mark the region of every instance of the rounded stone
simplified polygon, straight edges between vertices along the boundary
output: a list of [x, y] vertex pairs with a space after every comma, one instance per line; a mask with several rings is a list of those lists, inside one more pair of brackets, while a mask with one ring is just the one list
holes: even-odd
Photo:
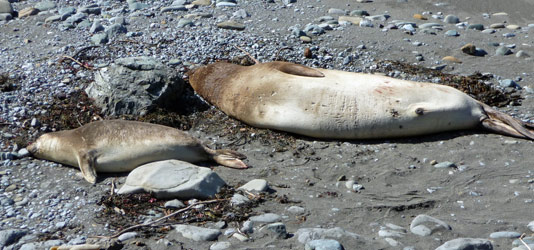
[[448, 15], [444, 18], [444, 22], [446, 23], [453, 24], [459, 23], [460, 21], [458, 17], [454, 15]]
[[344, 248], [343, 247], [338, 241], [330, 239], [320, 239], [316, 240], [312, 240], [306, 243], [305, 248], [305, 250], [341, 250]]

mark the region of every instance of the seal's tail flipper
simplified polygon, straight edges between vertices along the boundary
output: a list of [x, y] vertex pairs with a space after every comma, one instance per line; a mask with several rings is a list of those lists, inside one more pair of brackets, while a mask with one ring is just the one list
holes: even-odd
[[84, 179], [93, 184], [95, 184], [97, 179], [96, 169], [95, 168], [96, 158], [92, 152], [92, 151], [88, 152], [79, 152], [78, 160], [78, 164]]
[[237, 169], [245, 169], [249, 167], [246, 164], [240, 160], [242, 159], [246, 159], [246, 156], [242, 154], [235, 151], [225, 149], [217, 150], [210, 149], [206, 147], [205, 148], [206, 152], [207, 152], [212, 155], [213, 160], [218, 163], [224, 166]]
[[534, 124], [526, 123], [512, 117], [504, 113], [498, 111], [485, 104], [480, 103], [482, 106], [487, 116], [482, 121], [482, 125], [485, 129], [501, 134], [522, 138], [527, 139], [534, 140]]

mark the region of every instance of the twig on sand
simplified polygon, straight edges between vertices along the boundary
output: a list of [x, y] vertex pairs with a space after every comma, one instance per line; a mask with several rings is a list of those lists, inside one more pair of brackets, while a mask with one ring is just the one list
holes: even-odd
[[532, 250], [530, 247], [523, 239], [524, 238], [526, 234], [524, 232], [519, 238], [519, 239], [524, 246], [529, 250]]
[[74, 58], [70, 56], [63, 55], [61, 59], [60, 60], [61, 63], [65, 58], [71, 60], [76, 63], [85, 68], [89, 70], [94, 70], [94, 68], [85, 64], [82, 63]]
[[235, 47], [243, 52], [250, 58], [256, 63], [254, 64], [260, 64], [260, 62], [256, 59], [249, 53], [240, 47], [235, 45], [234, 45]]
[[109, 238], [107, 239], [115, 238], [121, 235], [126, 232], [139, 228], [152, 225], [158, 223], [185, 211], [189, 210], [194, 207], [201, 204], [209, 204], [218, 202], [226, 200], [227, 199], [216, 199], [212, 200], [197, 202], [177, 211], [153, 221], [146, 223], [138, 224], [124, 229], [110, 236], [95, 236], [91, 238]]

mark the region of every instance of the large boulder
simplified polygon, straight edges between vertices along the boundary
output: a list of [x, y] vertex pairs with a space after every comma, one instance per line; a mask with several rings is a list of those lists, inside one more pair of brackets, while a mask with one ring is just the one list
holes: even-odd
[[166, 160], [146, 164], [134, 169], [128, 176], [125, 183], [118, 192], [120, 194], [147, 192], [153, 193], [157, 198], [168, 199], [178, 199], [183, 200], [195, 198], [198, 199], [207, 199], [215, 196], [226, 183], [214, 172], [210, 168], [201, 167], [185, 162], [177, 160]]
[[90, 84], [85, 90], [89, 97], [93, 98], [97, 106], [101, 108], [103, 113], [107, 115], [120, 115], [124, 114], [143, 115], [157, 106], [167, 108], [175, 106], [175, 101], [182, 93], [184, 86], [184, 82], [177, 74], [160, 62], [153, 58], [147, 57], [131, 57], [118, 59], [108, 67], [101, 69], [95, 73], [95, 81]]

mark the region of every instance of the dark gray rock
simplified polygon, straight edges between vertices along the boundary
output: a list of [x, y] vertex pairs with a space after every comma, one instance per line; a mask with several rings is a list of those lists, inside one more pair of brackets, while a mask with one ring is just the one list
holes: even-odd
[[0, 248], [10, 245], [16, 242], [17, 241], [27, 233], [26, 231], [10, 229], [6, 230], [4, 230], [0, 231]]
[[52, 1], [44, 1], [37, 3], [34, 7], [40, 11], [46, 11], [57, 7], [56, 3]]
[[363, 10], [354, 10], [350, 12], [350, 16], [369, 16], [369, 13], [367, 11]]
[[133, 12], [134, 11], [145, 9], [149, 7], [149, 5], [144, 3], [136, 2], [128, 2], [128, 6], [129, 10]]
[[119, 59], [112, 65], [102, 69], [95, 73], [95, 81], [90, 84], [85, 90], [88, 95], [95, 100], [96, 105], [101, 108], [103, 113], [110, 115], [130, 114], [141, 115], [149, 111], [158, 106], [164, 108], [171, 108], [176, 106], [175, 100], [180, 96], [184, 86], [183, 80], [176, 75], [173, 71], [162, 63], [150, 57], [133, 57]]
[[103, 25], [101, 24], [100, 20], [95, 20], [92, 24], [90, 29], [89, 32], [92, 33], [96, 33], [102, 31], [106, 30], [105, 29]]
[[0, 13], [4, 13], [11, 14], [11, 16], [14, 12], [12, 6], [10, 2], [6, 0], [0, 0]]
[[273, 224], [268, 224], [265, 228], [272, 237], [276, 239], [284, 239], [287, 237], [287, 233], [285, 224], [281, 223], [271, 223]]
[[83, 13], [78, 13], [69, 17], [65, 20], [65, 23], [75, 24], [79, 23], [85, 19], [87, 18], [87, 14]]
[[448, 15], [444, 18], [444, 22], [446, 23], [453, 24], [459, 23], [460, 21], [458, 17], [453, 15]]
[[467, 29], [472, 29], [481, 31], [484, 30], [484, 26], [481, 24], [472, 24], [468, 26]]
[[76, 13], [76, 9], [73, 7], [63, 7], [58, 10], [59, 15], [69, 15], [69, 16], [74, 14]]
[[109, 38], [113, 38], [114, 37], [118, 34], [123, 34], [127, 33], [127, 28], [121, 24], [112, 24], [105, 29], [105, 33], [107, 33]]
[[448, 36], [459, 36], [459, 33], [455, 30], [448, 30], [446, 33], [445, 31], [445, 35]]
[[160, 12], [164, 13], [165, 12], [183, 11], [187, 11], [187, 8], [184, 6], [167, 6], [169, 7], [165, 7], [161, 8]]
[[91, 37], [91, 42], [94, 44], [98, 45], [105, 44], [109, 42], [108, 34], [106, 33], [98, 33], [100, 34], [96, 34]]

